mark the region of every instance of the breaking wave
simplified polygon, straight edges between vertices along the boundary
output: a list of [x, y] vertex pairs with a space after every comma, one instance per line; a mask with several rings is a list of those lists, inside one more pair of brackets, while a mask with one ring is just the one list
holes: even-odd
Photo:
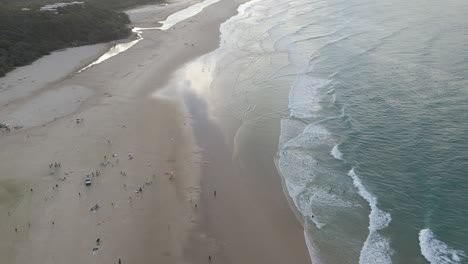
[[424, 229], [419, 232], [419, 242], [421, 253], [429, 263], [434, 264], [455, 264], [462, 263], [462, 260], [466, 258], [464, 251], [453, 249], [443, 242], [437, 239], [434, 234], [430, 229]]
[[378, 233], [378, 231], [388, 226], [391, 220], [391, 217], [389, 213], [385, 212], [377, 207], [377, 198], [370, 193], [363, 185], [360, 179], [353, 168], [347, 173], [353, 180], [354, 185], [358, 190], [359, 195], [367, 201], [371, 209], [369, 217], [369, 234], [361, 251], [359, 263], [363, 264], [374, 263], [391, 263], [391, 258], [392, 252], [389, 244], [389, 240]]

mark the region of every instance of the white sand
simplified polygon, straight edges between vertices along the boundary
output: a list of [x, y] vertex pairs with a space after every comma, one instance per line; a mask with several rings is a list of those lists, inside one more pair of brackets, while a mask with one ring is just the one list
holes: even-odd
[[[22, 264], [37, 263], [118, 263], [119, 258], [125, 263], [208, 263], [208, 256], [213, 256], [213, 263], [251, 263], [283, 263], [285, 259], [300, 260], [293, 263], [308, 263], [308, 258], [300, 227], [285, 204], [281, 191], [263, 194], [274, 199], [258, 199], [256, 203], [251, 202], [257, 193], [243, 185], [249, 182], [249, 174], [240, 183], [235, 173], [240, 169], [233, 165], [231, 155], [222, 143], [213, 142], [213, 150], [220, 149], [215, 156], [219, 162], [205, 175], [201, 175], [202, 156], [195, 142], [191, 124], [192, 118], [180, 101], [152, 97], [153, 93], [167, 84], [174, 71], [191, 60], [216, 48], [219, 42], [219, 24], [236, 13], [236, 8], [244, 0], [222, 0], [189, 19], [180, 22], [168, 31], [144, 31], [144, 39], [129, 49], [79, 74], [70, 74], [100, 56], [95, 53], [74, 59], [73, 68], [69, 56], [65, 56], [56, 64], [47, 56], [43, 65], [33, 64], [29, 74], [23, 68], [9, 75], [10, 90], [2, 88], [0, 118], [8, 118], [25, 126], [20, 130], [0, 133], [0, 256], [2, 263]], [[154, 27], [172, 13], [185, 7], [190, 3], [181, 1], [176, 4], [165, 6], [147, 6], [129, 12], [135, 27]], [[210, 184], [217, 184], [228, 199], [212, 200]], [[101, 172], [89, 187], [84, 186], [84, 176], [97, 170]], [[42, 86], [22, 86], [32, 75]], [[208, 128], [202, 133], [208, 137], [219, 130]], [[280, 180], [273, 177], [262, 182], [271, 181], [277, 188]], [[89, 211], [96, 203], [101, 207], [95, 214]], [[49, 168], [49, 163], [60, 162], [61, 168]], [[252, 239], [248, 236], [254, 231], [262, 234]], [[73, 121], [77, 118], [84, 118], [83, 122], [78, 124]], [[265, 214], [255, 208], [267, 208]], [[200, 184], [200, 176], [204, 178], [205, 185]], [[278, 209], [276, 201], [284, 201]], [[101, 238], [101, 244], [97, 246], [96, 238]], [[216, 177], [230, 175], [230, 179]], [[143, 193], [135, 193], [141, 186]]]

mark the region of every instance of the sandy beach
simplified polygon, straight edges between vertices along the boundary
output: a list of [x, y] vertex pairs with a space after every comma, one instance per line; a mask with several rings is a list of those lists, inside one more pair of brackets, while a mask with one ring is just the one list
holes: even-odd
[[[301, 224], [295, 217], [282, 190], [281, 180], [274, 166], [275, 146], [267, 150], [271, 155], [257, 156], [259, 146], [247, 142], [241, 143], [242, 149], [233, 149], [232, 144], [238, 125], [234, 119], [218, 124], [207, 117], [206, 102], [197, 97], [153, 96], [162, 89], [170, 93], [176, 71], [192, 60], [217, 48], [219, 44], [219, 25], [237, 13], [237, 7], [245, 0], [223, 0], [207, 7], [197, 15], [178, 23], [168, 30], [147, 30], [142, 34], [144, 39], [128, 50], [80, 73], [76, 72], [100, 56], [110, 46], [105, 44], [68, 50], [41, 59], [39, 63], [17, 69], [0, 80], [0, 121], [23, 127], [0, 135], [0, 255], [3, 263], [116, 263], [162, 263], [210, 263], [241, 263], [310, 263]], [[154, 27], [171, 14], [197, 2], [174, 1], [167, 5], [145, 6], [128, 11], [134, 27]], [[39, 80], [28, 88], [20, 89], [28, 79]], [[91, 175], [92, 186], [84, 186], [85, 175]], [[73, 58], [63, 63], [60, 56], [67, 57], [76, 54]], [[277, 134], [270, 133], [269, 140], [277, 140]]]

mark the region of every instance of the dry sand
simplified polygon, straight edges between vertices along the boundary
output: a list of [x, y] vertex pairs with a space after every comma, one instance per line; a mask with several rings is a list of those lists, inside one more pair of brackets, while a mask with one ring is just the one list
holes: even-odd
[[[0, 255], [3, 263], [117, 263], [120, 257], [124, 263], [207, 263], [210, 255], [213, 263], [309, 263], [301, 226], [295, 219], [281, 191], [281, 183], [274, 170], [273, 159], [268, 169], [256, 169], [247, 164], [236, 162], [219, 128], [185, 107], [179, 99], [154, 98], [150, 95], [167, 84], [172, 73], [185, 63], [216, 48], [219, 41], [219, 24], [236, 13], [236, 8], [244, 0], [232, 1], [224, 0], [207, 8], [199, 14], [166, 31], [144, 31], [144, 40], [125, 52], [78, 74], [69, 74], [85, 65], [74, 64], [59, 77], [52, 77], [53, 70], [43, 73], [44, 84], [24, 93], [20, 90], [16, 96], [12, 90], [11, 99], [2, 103], [0, 118], [7, 116], [26, 127], [19, 130], [0, 134]], [[136, 27], [152, 27], [170, 14], [192, 3], [180, 1], [167, 6], [149, 6], [128, 11]], [[94, 172], [92, 186], [84, 186], [84, 175]], [[97, 57], [95, 51], [83, 53], [84, 62]], [[60, 168], [49, 168], [49, 163], [60, 162]], [[89, 210], [97, 203], [100, 208], [94, 213]], [[261, 174], [261, 179], [249, 177], [257, 173]], [[214, 188], [218, 193], [217, 198], [212, 197]], [[76, 118], [83, 119], [81, 123], [75, 123]], [[141, 187], [142, 193], [134, 192]], [[5, 90], [0, 90], [1, 99]], [[261, 187], [260, 182], [270, 188]]]

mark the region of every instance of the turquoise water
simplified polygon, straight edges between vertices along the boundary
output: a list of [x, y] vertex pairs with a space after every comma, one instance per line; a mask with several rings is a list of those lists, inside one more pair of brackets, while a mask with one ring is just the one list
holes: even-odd
[[260, 124], [267, 121], [280, 123], [281, 127], [276, 165], [285, 182], [285, 188], [305, 222], [305, 239], [314, 263], [468, 263], [468, 171], [468, 2], [460, 0], [438, 1], [295, 0], [255, 0], [240, 7], [239, 14], [222, 25], [221, 47], [215, 52], [216, 62], [211, 62], [216, 73], [211, 86], [230, 90], [227, 97], [217, 99], [244, 124]]

